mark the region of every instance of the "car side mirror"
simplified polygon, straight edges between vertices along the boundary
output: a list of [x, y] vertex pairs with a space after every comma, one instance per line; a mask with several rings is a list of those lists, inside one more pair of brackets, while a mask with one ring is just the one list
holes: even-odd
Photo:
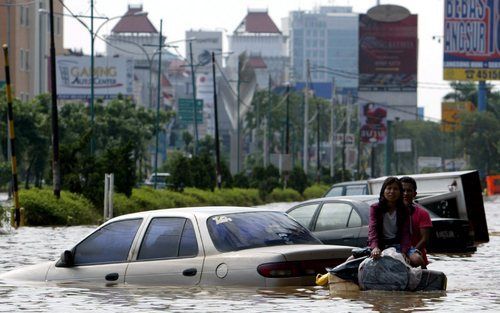
[[58, 267], [72, 267], [74, 264], [74, 256], [72, 251], [70, 250], [65, 250], [61, 255], [60, 259], [58, 261], [55, 266]]

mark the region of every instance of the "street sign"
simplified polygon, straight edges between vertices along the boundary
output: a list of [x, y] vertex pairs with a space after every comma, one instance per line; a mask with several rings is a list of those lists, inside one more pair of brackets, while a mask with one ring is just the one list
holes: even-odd
[[412, 143], [411, 139], [395, 139], [394, 142], [395, 142], [394, 147], [394, 152], [412, 152]]
[[[177, 116], [179, 121], [184, 124], [189, 124], [193, 123], [193, 99], [181, 98], [178, 101], [178, 109]], [[196, 103], [196, 109], [197, 115], [196, 113], [197, 120], [196, 118], [197, 123], [203, 123], [203, 100], [197, 98]]]
[[[334, 137], [335, 143], [335, 144], [337, 147], [341, 147], [345, 144], [346, 147], [354, 147], [355, 142], [355, 138], [354, 134], [348, 133], [346, 134], [342, 133], [338, 133], [340, 134], [335, 134], [335, 139]], [[344, 136], [345, 138], [345, 143], [344, 140]]]

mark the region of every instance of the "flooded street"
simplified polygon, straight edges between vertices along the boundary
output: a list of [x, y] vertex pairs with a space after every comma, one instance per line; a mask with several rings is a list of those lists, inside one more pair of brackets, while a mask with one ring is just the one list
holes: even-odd
[[[326, 312], [417, 311], [470, 312], [475, 311], [500, 312], [500, 258], [498, 254], [500, 250], [500, 196], [492, 200], [485, 201], [486, 212], [490, 238], [490, 242], [480, 245], [475, 253], [466, 255], [447, 255], [441, 254], [431, 255], [429, 269], [445, 272], [448, 278], [448, 287], [446, 292], [361, 292], [331, 296], [327, 288], [321, 287], [269, 289], [201, 287], [186, 288], [164, 287], [145, 287], [126, 285], [116, 286], [73, 284], [41, 284], [0, 281], [0, 312], [120, 312], [179, 312], [189, 310], [200, 312]], [[96, 227], [70, 227], [47, 228], [37, 227], [24, 227], [17, 230], [8, 230], [7, 234], [0, 235], [0, 273], [22, 265], [34, 264], [43, 261], [57, 259], [63, 250], [71, 247]]]

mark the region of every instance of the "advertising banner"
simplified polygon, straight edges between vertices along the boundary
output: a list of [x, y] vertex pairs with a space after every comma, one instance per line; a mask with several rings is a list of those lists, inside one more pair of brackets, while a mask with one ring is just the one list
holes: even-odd
[[[99, 98], [108, 99], [115, 98], [120, 94], [128, 96], [133, 94], [133, 75], [134, 65], [132, 59], [115, 57], [111, 58], [105, 57], [98, 57], [94, 59], [94, 93], [95, 99]], [[91, 74], [90, 57], [86, 56], [56, 56], [56, 62], [57, 90], [59, 99], [90, 99], [91, 91]]]
[[386, 143], [387, 137], [387, 109], [381, 105], [370, 102], [369, 103], [361, 104], [360, 113], [360, 121], [361, 125], [360, 130], [360, 134], [361, 142], [366, 143]]
[[417, 83], [417, 22], [418, 20], [416, 15], [410, 15], [398, 21], [389, 22], [377, 21], [364, 14], [360, 14], [359, 23], [359, 91], [416, 91]]
[[476, 108], [472, 102], [463, 102], [443, 102], [442, 105], [441, 129], [445, 132], [452, 132], [458, 130], [460, 125], [460, 113], [466, 111], [471, 112]]
[[444, 0], [444, 51], [443, 76], [445, 80], [473, 80], [477, 81], [492, 80], [500, 80], [500, 0]]

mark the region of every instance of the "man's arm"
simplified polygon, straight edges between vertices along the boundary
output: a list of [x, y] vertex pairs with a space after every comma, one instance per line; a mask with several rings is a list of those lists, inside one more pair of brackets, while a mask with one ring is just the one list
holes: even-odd
[[416, 249], [420, 250], [425, 247], [429, 239], [430, 235], [430, 228], [426, 227], [427, 228], [420, 228], [420, 239], [418, 243], [415, 246]]

